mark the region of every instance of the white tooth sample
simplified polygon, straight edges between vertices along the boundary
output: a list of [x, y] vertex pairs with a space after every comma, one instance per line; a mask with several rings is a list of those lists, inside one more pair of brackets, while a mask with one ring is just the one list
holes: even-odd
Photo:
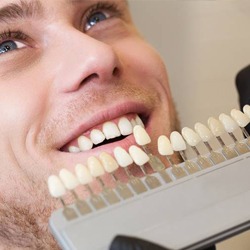
[[90, 157], [89, 157], [87, 161], [87, 165], [89, 169], [91, 176], [96, 177], [98, 177], [105, 174], [104, 168], [103, 167], [101, 163], [96, 157], [92, 156]]
[[208, 142], [213, 136], [212, 132], [203, 124], [201, 123], [196, 123], [195, 126], [195, 130], [201, 138], [203, 142]]
[[223, 135], [221, 134], [225, 133], [225, 131], [224, 127], [221, 122], [213, 117], [210, 117], [208, 120], [208, 125], [211, 131], [214, 135], [215, 136], [217, 137]]
[[121, 134], [119, 130], [117, 125], [113, 122], [105, 122], [103, 125], [103, 132], [106, 138], [107, 139], [111, 139], [121, 136]]
[[114, 150], [114, 155], [116, 160], [121, 167], [126, 167], [132, 164], [133, 162], [133, 158], [132, 160], [131, 156], [127, 153], [128, 152], [121, 147], [116, 147]]
[[119, 167], [119, 166], [115, 159], [109, 154], [105, 152], [102, 152], [99, 156], [99, 158], [106, 172], [111, 173], [118, 169]]
[[160, 135], [162, 136], [159, 136], [158, 141], [158, 150], [159, 154], [166, 156], [172, 155], [174, 152], [171, 144], [169, 139], [164, 135]]
[[243, 107], [243, 111], [250, 119], [250, 105], [246, 105]]
[[231, 109], [231, 114], [232, 118], [236, 121], [239, 126], [243, 128], [248, 125], [249, 121], [250, 123], [250, 118], [245, 114], [239, 110], [233, 109], [232, 111]]
[[239, 128], [238, 124], [234, 121], [236, 120], [231, 119], [233, 118], [223, 113], [221, 115], [220, 113], [219, 119], [223, 125], [225, 129], [228, 133], [230, 133], [234, 132], [237, 128]]
[[150, 143], [151, 141], [151, 140], [148, 134], [145, 129], [141, 126], [140, 125], [136, 125], [133, 130], [133, 133], [137, 144], [142, 146]]
[[50, 177], [49, 175], [48, 181], [48, 185], [49, 191], [52, 197], [58, 198], [62, 196], [66, 193], [66, 189], [62, 182], [59, 178], [58, 176], [52, 175]]
[[66, 169], [61, 169], [60, 174], [59, 172], [59, 176], [64, 185], [68, 190], [72, 190], [76, 188], [79, 184], [79, 182], [75, 175], [71, 173], [71, 172]]
[[90, 138], [93, 143], [94, 144], [96, 145], [103, 142], [105, 140], [105, 136], [102, 131], [97, 129], [93, 129], [90, 134]]
[[75, 172], [78, 179], [81, 184], [84, 185], [91, 183], [93, 180], [93, 178], [90, 173], [89, 169], [85, 166], [81, 164], [77, 164], [75, 167]]
[[77, 153], [81, 152], [80, 148], [79, 148], [75, 146], [69, 146], [68, 151], [71, 153]]
[[123, 118], [120, 118], [118, 123], [118, 127], [122, 135], [124, 136], [132, 134], [133, 130], [133, 128], [131, 122], [125, 117], [121, 117]]
[[81, 151], [87, 151], [91, 149], [92, 149], [93, 145], [93, 142], [88, 138], [84, 136], [80, 136], [78, 139], [78, 145]]
[[148, 162], [149, 161], [149, 157], [143, 150], [138, 147], [134, 145], [131, 145], [129, 149], [129, 153], [133, 160], [137, 165], [141, 166]]
[[137, 114], [135, 120], [135, 121], [137, 125], [141, 125], [144, 129], [145, 127], [141, 119]]
[[186, 150], [187, 147], [185, 142], [182, 136], [179, 132], [175, 131], [173, 131], [170, 135], [170, 141], [172, 145], [173, 150], [176, 151], [182, 151]]
[[182, 135], [186, 141], [189, 145], [194, 147], [198, 145], [197, 144], [201, 141], [201, 137], [193, 130], [191, 128], [185, 127], [182, 130]]

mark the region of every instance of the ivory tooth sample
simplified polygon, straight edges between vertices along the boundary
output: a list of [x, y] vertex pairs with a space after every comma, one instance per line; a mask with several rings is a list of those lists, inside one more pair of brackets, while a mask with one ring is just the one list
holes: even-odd
[[80, 200], [78, 196], [74, 190], [80, 184], [76, 176], [66, 169], [62, 169], [59, 174], [59, 176], [65, 186], [68, 190], [70, 190], [74, 197], [76, 199], [75, 204], [77, 208], [81, 214], [87, 214], [91, 212], [91, 209], [87, 203], [86, 201]]
[[238, 154], [243, 154], [249, 152], [249, 150], [247, 146], [245, 144], [238, 141], [234, 134], [234, 131], [238, 129], [239, 127], [235, 120], [231, 119], [233, 118], [227, 115], [222, 113], [219, 117], [219, 119], [223, 125], [225, 129], [231, 137], [233, 140], [235, 144], [235, 150], [236, 150]]
[[243, 108], [244, 115], [245, 113], [248, 117], [249, 119], [250, 117], [250, 105], [245, 105]]
[[187, 175], [185, 171], [179, 166], [173, 163], [173, 162], [170, 157], [170, 156], [174, 154], [174, 152], [170, 141], [165, 135], [161, 135], [158, 139], [158, 150], [159, 154], [166, 157], [170, 165], [173, 176], [177, 179], [181, 178]]
[[184, 152], [187, 149], [186, 144], [182, 136], [179, 132], [175, 131], [173, 131], [170, 135], [170, 140], [174, 151], [175, 151], [179, 152], [185, 163], [185, 168], [189, 174], [192, 174], [200, 170], [200, 169], [195, 163], [188, 160]]
[[219, 153], [214, 151], [211, 146], [209, 142], [213, 137], [214, 137], [211, 131], [203, 124], [198, 122], [199, 123], [196, 123], [194, 127], [196, 132], [201, 138], [204, 144], [207, 148], [210, 153], [210, 157], [211, 161], [215, 164], [218, 164], [224, 161], [225, 160], [224, 156], [223, 156]]
[[107, 173], [111, 174], [116, 184], [115, 190], [116, 188], [116, 190], [123, 199], [127, 199], [133, 196], [133, 194], [126, 184], [122, 183], [119, 179], [117, 179], [114, 172], [119, 168], [119, 166], [115, 159], [110, 155], [104, 152], [100, 154], [99, 158], [104, 168]]
[[151, 139], [146, 131], [142, 126], [138, 125], [136, 125], [133, 130], [133, 133], [137, 144], [141, 146], [142, 146], [143, 150], [148, 154], [149, 158], [149, 163], [153, 170], [157, 171], [157, 172], [165, 169], [165, 165], [162, 163], [160, 159], [151, 153], [149, 151], [146, 145], [148, 145], [151, 141]]
[[159, 181], [155, 176], [151, 176], [147, 174], [144, 164], [146, 164], [149, 160], [149, 156], [142, 150], [138, 147], [134, 145], [132, 145], [129, 149], [129, 153], [133, 160], [141, 169], [146, 177], [145, 176], [145, 181], [149, 187], [149, 188], [153, 189], [160, 186], [161, 185]]
[[208, 120], [208, 125], [211, 131], [215, 137], [216, 137], [220, 144], [222, 148], [222, 152], [224, 156], [228, 159], [230, 159], [235, 157], [238, 155], [235, 150], [232, 149], [225, 145], [224, 141], [222, 140], [221, 135], [226, 132], [221, 122], [218, 120], [212, 117], [211, 116]]
[[[234, 109], [232, 110], [231, 111], [231, 115], [234, 120], [235, 120], [241, 129], [243, 133], [247, 139], [247, 143], [250, 148], [250, 139], [249, 134], [245, 128], [249, 123], [250, 121], [250, 119], [247, 114], [244, 113], [239, 110]], [[248, 109], [246, 106], [245, 111]]]
[[196, 132], [191, 129], [187, 127], [184, 127], [182, 130], [182, 135], [186, 141], [191, 147], [193, 149], [197, 156], [197, 162], [202, 169], [207, 168], [211, 166], [212, 166], [211, 162], [205, 157], [201, 155], [197, 148], [198, 143], [201, 142], [201, 138]]
[[50, 194], [52, 197], [60, 199], [61, 202], [63, 206], [64, 207], [63, 212], [64, 215], [67, 220], [71, 220], [77, 218], [77, 215], [75, 211], [71, 208], [66, 206], [66, 205], [62, 197], [66, 194], [66, 189], [64, 185], [58, 176], [52, 175], [48, 178], [48, 187]]
[[136, 177], [131, 175], [128, 169], [128, 165], [129, 167], [132, 163], [133, 165], [133, 160], [126, 150], [125, 150], [121, 147], [116, 147], [114, 150], [114, 156], [119, 165], [123, 168], [124, 168], [127, 175], [129, 179], [129, 182], [128, 182], [134, 191], [138, 194], [145, 192], [147, 190], [145, 186], [140, 179]]
[[[109, 204], [114, 204], [120, 201], [119, 199], [112, 189], [105, 186], [102, 179], [99, 177], [105, 174], [105, 172], [104, 168], [102, 164], [96, 157], [92, 156], [90, 157], [89, 157], [87, 161], [88, 167], [90, 170], [91, 175], [97, 179], [101, 185], [102, 187], [102, 193], [105, 198]], [[108, 159], [107, 161], [106, 159], [102, 161], [105, 161], [106, 167]], [[111, 167], [109, 166], [108, 168], [110, 169]]]
[[89, 184], [94, 180], [92, 175], [91, 175], [89, 170], [86, 166], [81, 164], [77, 164], [75, 167], [75, 172], [79, 182], [86, 187], [90, 194], [90, 202], [93, 206], [94, 208], [98, 210], [106, 206], [106, 205], [102, 198], [98, 195], [94, 194]]

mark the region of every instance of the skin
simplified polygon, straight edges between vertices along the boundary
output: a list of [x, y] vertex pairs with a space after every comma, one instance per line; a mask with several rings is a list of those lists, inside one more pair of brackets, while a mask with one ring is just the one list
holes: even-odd
[[[18, 43], [18, 48], [0, 55], [0, 108], [1, 112], [0, 131], [1, 140], [0, 147], [1, 156], [0, 175], [0, 249], [57, 249], [57, 245], [48, 230], [48, 219], [52, 211], [62, 205], [55, 199], [50, 197], [47, 186], [47, 180], [50, 175], [59, 173], [61, 168], [65, 168], [73, 172], [75, 165], [80, 162], [84, 164], [90, 155], [99, 155], [103, 150], [111, 154], [115, 146], [121, 145], [126, 149], [135, 142], [132, 135], [122, 141], [102, 146], [84, 153], [75, 154], [62, 151], [61, 148], [81, 134], [87, 134], [91, 128], [100, 126], [103, 122], [116, 119], [124, 115], [138, 113], [145, 121], [146, 129], [152, 138], [151, 151], [155, 152], [158, 135], [168, 134], [178, 126], [164, 64], [157, 52], [146, 43], [133, 25], [126, 2], [122, 0], [109, 0], [105, 2], [116, 5], [120, 13], [115, 10], [103, 8], [95, 12], [102, 12], [107, 18], [89, 28], [86, 16], [97, 1], [43, 0], [39, 5], [42, 10], [29, 16], [6, 20], [0, 15], [0, 33], [21, 31], [27, 38], [1, 35], [1, 44], [10, 40]], [[0, 10], [12, 3], [21, 3], [16, 0], [0, 0]], [[25, 0], [30, 4], [36, 0]], [[38, 9], [33, 7], [33, 12]]]

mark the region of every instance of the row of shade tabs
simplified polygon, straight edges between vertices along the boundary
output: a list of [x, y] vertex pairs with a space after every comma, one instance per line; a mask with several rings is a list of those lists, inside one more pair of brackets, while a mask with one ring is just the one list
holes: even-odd
[[[250, 105], [245, 105], [242, 112], [233, 108], [230, 116], [222, 113], [217, 120], [211, 116], [208, 120], [208, 127], [201, 123], [196, 123], [193, 129], [184, 126], [181, 132], [173, 131], [169, 138], [162, 134], [158, 139], [158, 152], [168, 160], [170, 166], [166, 167], [158, 157], [150, 152], [148, 146], [151, 142], [151, 139], [144, 128], [140, 125], [135, 126], [133, 132], [137, 145], [130, 146], [128, 152], [119, 146], [114, 149], [114, 156], [103, 152], [97, 157], [92, 156], [87, 159], [86, 165], [78, 164], [75, 167], [75, 174], [66, 169], [61, 169], [59, 175], [53, 175], [49, 177], [48, 182], [49, 191], [52, 197], [60, 199], [64, 207], [63, 212], [66, 219], [70, 220], [76, 218], [79, 214], [83, 215], [133, 197], [137, 195], [197, 172], [250, 151], [250, 146], [249, 135], [244, 127], [250, 123]], [[89, 193], [89, 198], [84, 200], [79, 198], [75, 190], [80, 185], [84, 185]], [[76, 210], [66, 204], [63, 197], [70, 191], [74, 198]], [[141, 178], [133, 175], [129, 169], [132, 164], [136, 164], [145, 175]], [[111, 188], [106, 186], [102, 177], [106, 174], [110, 174], [116, 184]], [[117, 178], [116, 172], [119, 167], [123, 168], [128, 180], [123, 182]], [[102, 188], [101, 193], [96, 194], [91, 187], [92, 181], [98, 181]], [[180, 164], [174, 163], [173, 158], [174, 152], [178, 152], [185, 163]], [[187, 144], [191, 148], [197, 157], [189, 160], [186, 155]], [[224, 142], [222, 136], [225, 133], [229, 134], [233, 142], [229, 146]], [[216, 138], [220, 145], [220, 149], [213, 150], [210, 140]], [[246, 139], [238, 140], [234, 132], [241, 129]], [[206, 149], [205, 153], [201, 154], [197, 146], [200, 142], [204, 144]], [[149, 174], [146, 165], [153, 169], [154, 174]]]

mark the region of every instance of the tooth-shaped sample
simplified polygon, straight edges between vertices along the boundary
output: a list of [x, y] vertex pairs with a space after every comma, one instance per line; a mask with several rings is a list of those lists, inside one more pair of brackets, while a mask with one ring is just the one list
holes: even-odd
[[61, 169], [60, 174], [59, 172], [59, 176], [64, 185], [68, 190], [72, 190], [76, 188], [79, 184], [79, 182], [77, 178], [72, 173], [66, 169]]
[[176, 151], [182, 151], [186, 150], [187, 147], [185, 142], [182, 136], [179, 132], [175, 131], [173, 131], [170, 135], [170, 141], [172, 145], [173, 150]]
[[80, 136], [78, 139], [78, 145], [81, 151], [86, 151], [92, 149], [93, 145], [93, 142], [88, 138], [84, 136]]
[[185, 127], [182, 130], [182, 135], [186, 141], [189, 145], [194, 147], [198, 145], [197, 144], [201, 141], [201, 137], [194, 131], [191, 128]]
[[49, 191], [52, 197], [59, 198], [65, 194], [66, 193], [66, 189], [62, 182], [59, 178], [58, 176], [52, 175], [48, 178], [48, 185]]
[[141, 125], [144, 129], [145, 127], [141, 119], [137, 114], [135, 120], [135, 121], [137, 125]]
[[140, 125], [136, 125], [133, 130], [133, 133], [137, 144], [141, 146], [148, 144], [152, 141], [151, 140], [148, 134], [145, 129], [141, 126]]
[[201, 123], [196, 123], [195, 126], [195, 130], [201, 138], [203, 142], [208, 142], [213, 136], [212, 132], [203, 124]]
[[112, 139], [120, 136], [121, 134], [119, 130], [117, 125], [115, 123], [111, 122], [105, 122], [103, 125], [103, 132], [107, 140], [108, 139]]
[[102, 152], [99, 156], [99, 158], [106, 172], [111, 173], [118, 169], [119, 167], [117, 163], [113, 157], [105, 152]]
[[159, 136], [158, 141], [158, 150], [159, 154], [166, 156], [172, 155], [174, 152], [171, 144], [169, 139], [164, 135], [160, 135], [162, 136]]
[[126, 167], [132, 164], [133, 162], [133, 158], [132, 160], [131, 156], [127, 153], [128, 152], [121, 147], [116, 147], [114, 150], [114, 155], [116, 160], [121, 167]]
[[93, 180], [93, 178], [90, 173], [89, 169], [85, 166], [81, 164], [77, 164], [75, 167], [75, 172], [78, 179], [81, 184], [84, 185], [91, 183]]
[[133, 130], [133, 128], [131, 122], [125, 117], [121, 117], [123, 118], [120, 118], [118, 123], [118, 127], [122, 135], [124, 136], [132, 134]]
[[138, 147], [134, 145], [132, 145], [131, 147], [130, 145], [129, 152], [133, 160], [137, 165], [142, 166], [149, 161], [149, 157], [143, 150]]
[[77, 153], [81, 152], [80, 148], [79, 148], [75, 146], [69, 146], [68, 151], [71, 153]]
[[232, 133], [233, 132], [239, 127], [237, 123], [236, 124], [235, 120], [231, 119], [233, 118], [223, 113], [221, 115], [220, 113], [219, 119], [223, 125], [225, 129], [228, 133]]
[[221, 122], [213, 117], [210, 117], [208, 120], [208, 125], [211, 131], [214, 135], [215, 136], [217, 137], [223, 135], [221, 134], [225, 133], [225, 130]]
[[89, 157], [87, 161], [87, 165], [90, 171], [90, 174], [94, 177], [98, 177], [105, 174], [104, 168], [103, 167], [101, 163], [96, 157], [92, 156], [90, 157]]
[[90, 138], [93, 143], [94, 144], [96, 145], [103, 142], [105, 140], [105, 136], [102, 131], [97, 129], [93, 129], [90, 134]]
[[243, 111], [250, 119], [250, 105], [246, 105], [243, 107]]
[[250, 118], [245, 114], [239, 110], [233, 109], [232, 111], [231, 109], [231, 114], [232, 118], [236, 121], [239, 126], [243, 128], [250, 122]]

